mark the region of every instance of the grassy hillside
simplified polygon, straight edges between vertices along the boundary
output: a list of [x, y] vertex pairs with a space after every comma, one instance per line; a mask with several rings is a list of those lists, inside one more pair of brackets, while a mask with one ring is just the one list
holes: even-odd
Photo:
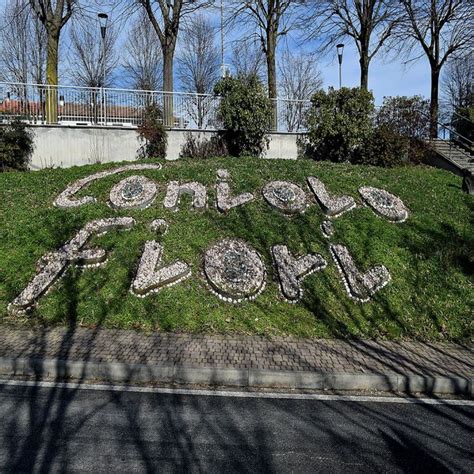
[[[66, 210], [52, 207], [52, 201], [70, 182], [114, 165], [0, 174], [0, 323], [16, 325], [76, 325], [184, 332], [278, 334], [312, 337], [412, 338], [427, 340], [465, 340], [472, 337], [474, 227], [473, 222], [474, 198], [461, 193], [461, 179], [444, 171], [423, 167], [384, 169], [372, 167], [325, 163], [247, 159], [218, 159], [201, 161], [184, 160], [165, 163], [162, 170], [120, 174], [93, 183], [80, 193], [97, 197], [96, 204]], [[315, 203], [304, 214], [289, 218], [269, 206], [261, 196], [262, 185], [271, 180], [289, 180], [307, 189], [306, 176], [320, 177], [330, 192], [350, 194], [360, 203], [357, 188], [362, 185], [381, 187], [400, 197], [411, 212], [408, 220], [399, 225], [376, 216], [370, 208], [360, 206], [333, 221], [335, 233], [330, 242], [346, 244], [361, 271], [377, 264], [385, 264], [393, 279], [366, 304], [351, 300], [346, 293], [320, 228], [324, 215]], [[135, 217], [137, 224], [131, 232], [111, 232], [92, 241], [111, 253], [106, 267], [95, 269], [71, 268], [46, 296], [41, 298], [36, 309], [26, 315], [14, 316], [8, 313], [7, 306], [22, 290], [35, 273], [36, 262], [44, 253], [58, 248], [89, 220], [119, 215]], [[268, 273], [266, 290], [254, 301], [233, 305], [221, 301], [209, 291], [201, 275], [201, 261], [204, 251], [222, 237], [238, 237], [248, 242], [264, 257]], [[142, 299], [129, 294], [129, 287], [138, 265], [145, 241], [156, 237], [146, 226], [155, 218], [165, 218], [170, 224], [169, 232], [162, 238], [165, 262], [182, 259], [191, 265], [193, 276], [183, 282]], [[328, 260], [328, 268], [305, 278], [303, 299], [294, 306], [280, 297], [270, 254], [271, 245], [286, 243], [294, 253], [318, 252]], [[116, 211], [106, 206], [108, 194], [113, 185], [131, 174], [142, 174], [159, 183], [158, 198], [147, 210]], [[209, 208], [203, 212], [191, 211], [188, 197], [182, 199], [180, 210], [174, 213], [163, 209], [165, 183], [171, 180], [196, 180], [208, 186]], [[216, 172], [219, 167], [230, 170], [234, 192], [254, 192], [259, 197], [253, 202], [222, 215], [214, 207]]]

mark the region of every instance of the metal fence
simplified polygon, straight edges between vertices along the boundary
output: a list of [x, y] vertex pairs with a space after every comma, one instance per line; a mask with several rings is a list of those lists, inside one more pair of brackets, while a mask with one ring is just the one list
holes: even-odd
[[[18, 119], [33, 124], [46, 124], [119, 127], [137, 127], [142, 121], [147, 107], [156, 105], [162, 113], [162, 121], [168, 127], [181, 129], [216, 130], [220, 128], [217, 111], [220, 101], [219, 97], [207, 94], [137, 90], [128, 89], [94, 88], [71, 86], [53, 86], [34, 84], [10, 83], [0, 83], [0, 122]], [[306, 130], [306, 115], [310, 105], [310, 100], [273, 99], [275, 115], [272, 125], [273, 131], [288, 132], [302, 132]]]

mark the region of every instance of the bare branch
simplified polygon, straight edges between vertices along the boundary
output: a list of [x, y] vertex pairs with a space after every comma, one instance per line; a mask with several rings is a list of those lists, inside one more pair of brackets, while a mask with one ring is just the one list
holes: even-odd
[[125, 52], [125, 58], [123, 61], [123, 66], [126, 72], [127, 79], [131, 87], [142, 90], [159, 90], [162, 86], [162, 54], [160, 45], [157, 40], [155, 32], [151, 23], [146, 17], [146, 13], [143, 10], [133, 24], [124, 48]]
[[321, 41], [319, 51], [323, 54], [347, 37], [352, 38], [359, 53], [359, 60], [361, 68], [361, 87], [368, 89], [368, 72], [370, 63], [373, 58], [386, 44], [400, 20], [400, 9], [397, 0], [320, 0], [311, 4], [307, 10], [300, 19], [300, 27], [309, 24], [315, 25], [309, 31], [305, 30], [304, 36], [308, 40], [317, 39]]
[[137, 0], [138, 4], [142, 6], [157, 35], [161, 45], [163, 57], [163, 91], [173, 91], [173, 60], [180, 27], [180, 23], [186, 16], [190, 15], [201, 8], [210, 6], [213, 2], [206, 0]]
[[405, 22], [401, 23], [397, 36], [403, 48], [410, 56], [416, 45], [422, 49], [429, 62], [431, 70], [431, 102], [430, 106], [431, 124], [430, 133], [432, 137], [437, 137], [437, 129], [439, 94], [439, 80], [441, 69], [451, 56], [458, 55], [472, 47], [474, 40], [474, 16], [472, 12], [472, 2], [457, 0], [441, 0], [428, 2], [420, 0], [401, 0], [406, 16]]
[[6, 6], [0, 28], [0, 78], [5, 81], [18, 82], [31, 82], [39, 84], [43, 83], [45, 76], [46, 54], [46, 31], [36, 15], [27, 8], [22, 0], [14, 0]]
[[234, 74], [239, 77], [244, 77], [257, 76], [263, 83], [265, 57], [263, 52], [258, 43], [259, 38], [253, 36], [241, 41], [235, 41], [232, 47], [232, 51], [231, 64]]
[[104, 45], [100, 36], [100, 32], [99, 28], [90, 28], [89, 21], [78, 20], [72, 25], [71, 34], [71, 44], [72, 60], [69, 70], [69, 76], [74, 84], [87, 87], [110, 87], [113, 83], [113, 72], [117, 64], [117, 55], [115, 51], [116, 34], [114, 27], [108, 27]]
[[251, 34], [258, 33], [261, 44], [261, 48], [266, 57], [267, 67], [267, 77], [269, 97], [276, 97], [277, 93], [276, 48], [281, 37], [286, 35], [295, 27], [296, 11], [303, 3], [299, 0], [255, 0], [251, 1], [231, 0], [230, 5], [231, 6], [227, 24], [231, 26], [237, 26], [246, 33]]
[[456, 110], [462, 108], [466, 108], [474, 105], [474, 53], [470, 52], [464, 56], [454, 57], [448, 62], [443, 79], [443, 95], [445, 99], [450, 105], [452, 109]]
[[184, 89], [189, 92], [196, 92], [200, 94], [206, 94], [212, 92], [213, 87], [218, 80], [220, 75], [220, 61], [219, 50], [215, 42], [215, 30], [212, 24], [203, 15], [197, 14], [190, 18], [185, 27], [183, 33], [183, 46], [178, 57], [177, 66], [178, 77]]

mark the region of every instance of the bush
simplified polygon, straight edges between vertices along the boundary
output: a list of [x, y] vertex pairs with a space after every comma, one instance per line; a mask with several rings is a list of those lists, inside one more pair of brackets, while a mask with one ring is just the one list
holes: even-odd
[[420, 96], [409, 97], [401, 96], [399, 97], [385, 97], [383, 103], [376, 116], [376, 126], [378, 129], [383, 128], [382, 134], [386, 135], [389, 133], [394, 136], [399, 136], [401, 141], [405, 142], [406, 148], [407, 160], [412, 162], [419, 163], [426, 157], [428, 150], [425, 140], [429, 138], [430, 117], [429, 110], [429, 101], [424, 99]]
[[306, 154], [317, 160], [329, 160], [337, 162], [352, 161], [361, 146], [367, 142], [372, 133], [372, 116], [374, 109], [374, 101], [372, 93], [359, 88], [343, 88], [336, 90], [329, 88], [328, 93], [322, 90], [315, 93], [311, 100], [312, 104], [308, 116], [308, 130]]
[[394, 132], [406, 138], [423, 140], [429, 138], [430, 116], [430, 109], [429, 101], [419, 96], [408, 97], [404, 96], [398, 96], [396, 97], [384, 97], [383, 103], [378, 112], [376, 118], [376, 125], [390, 127]]
[[185, 136], [185, 142], [181, 150], [180, 155], [181, 158], [203, 159], [228, 156], [228, 153], [225, 144], [220, 136], [212, 136], [208, 138], [203, 137], [201, 140], [199, 137], [188, 132]]
[[18, 170], [23, 171], [27, 170], [34, 147], [33, 134], [31, 130], [27, 129], [25, 125], [17, 120], [8, 125], [0, 126], [0, 171], [13, 170]]
[[365, 146], [359, 148], [353, 156], [353, 163], [387, 167], [396, 166], [406, 164], [408, 160], [408, 152], [410, 143], [408, 139], [395, 133], [391, 127], [381, 126], [374, 130]]
[[218, 82], [213, 90], [215, 94], [221, 96], [221, 100], [218, 110], [218, 116], [222, 123], [224, 130], [219, 133], [226, 145], [228, 152], [234, 156], [250, 155], [260, 156], [269, 143], [268, 135], [272, 116], [272, 106], [261, 83], [256, 76], [235, 78], [227, 76]]
[[146, 107], [144, 114], [143, 122], [139, 125], [137, 130], [139, 135], [139, 139], [146, 142], [139, 151], [139, 157], [142, 158], [166, 157], [167, 143], [167, 134], [163, 122], [163, 114], [161, 109], [155, 104]]

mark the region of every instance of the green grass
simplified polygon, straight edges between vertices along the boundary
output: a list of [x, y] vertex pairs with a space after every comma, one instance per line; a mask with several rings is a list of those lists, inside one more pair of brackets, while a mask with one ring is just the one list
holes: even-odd
[[[113, 185], [132, 173], [120, 174], [94, 183], [82, 192], [97, 196], [97, 203], [70, 210], [52, 208], [52, 200], [72, 181], [113, 165], [98, 165], [24, 173], [0, 174], [0, 323], [18, 326], [44, 325], [66, 325], [182, 332], [229, 333], [317, 337], [406, 338], [426, 340], [469, 340], [473, 334], [472, 320], [473, 295], [472, 280], [474, 233], [472, 217], [474, 198], [461, 193], [461, 179], [444, 171], [425, 167], [381, 168], [305, 161], [261, 160], [247, 158], [167, 162], [161, 171], [146, 171], [139, 173], [154, 179], [159, 185], [159, 194], [153, 206], [143, 211], [116, 212], [107, 206], [107, 196]], [[319, 227], [324, 215], [314, 203], [304, 215], [288, 218], [273, 209], [261, 198], [261, 187], [271, 179], [289, 180], [306, 188], [305, 178], [311, 175], [319, 177], [332, 193], [347, 193], [360, 202], [357, 190], [362, 184], [381, 187], [401, 197], [411, 213], [406, 223], [394, 224], [376, 216], [370, 209], [362, 206], [334, 220], [335, 234], [331, 241], [346, 245], [362, 271], [376, 264], [386, 265], [393, 280], [368, 303], [354, 302], [346, 294]], [[35, 274], [36, 261], [45, 253], [60, 246], [89, 220], [128, 214], [138, 221], [131, 232], [113, 232], [93, 239], [92, 243], [108, 250], [111, 255], [106, 266], [98, 269], [71, 268], [30, 314], [19, 316], [8, 315], [7, 306]], [[264, 258], [268, 272], [268, 287], [255, 301], [234, 305], [222, 302], [209, 292], [201, 276], [201, 258], [207, 247], [224, 236], [242, 238], [256, 248]], [[129, 290], [145, 241], [154, 237], [146, 225], [160, 216], [170, 223], [169, 232], [163, 237], [165, 262], [181, 259], [191, 264], [193, 276], [184, 282], [143, 299], [132, 296]], [[328, 260], [328, 268], [305, 278], [303, 299], [296, 305], [289, 304], [280, 297], [270, 256], [271, 245], [286, 243], [294, 253], [319, 252]], [[162, 206], [166, 182], [173, 180], [197, 180], [208, 186], [210, 207], [202, 213], [191, 210], [187, 196], [176, 213], [165, 211]], [[222, 166], [231, 171], [234, 192], [252, 191], [258, 195], [256, 201], [222, 215], [214, 207], [216, 170]]]

